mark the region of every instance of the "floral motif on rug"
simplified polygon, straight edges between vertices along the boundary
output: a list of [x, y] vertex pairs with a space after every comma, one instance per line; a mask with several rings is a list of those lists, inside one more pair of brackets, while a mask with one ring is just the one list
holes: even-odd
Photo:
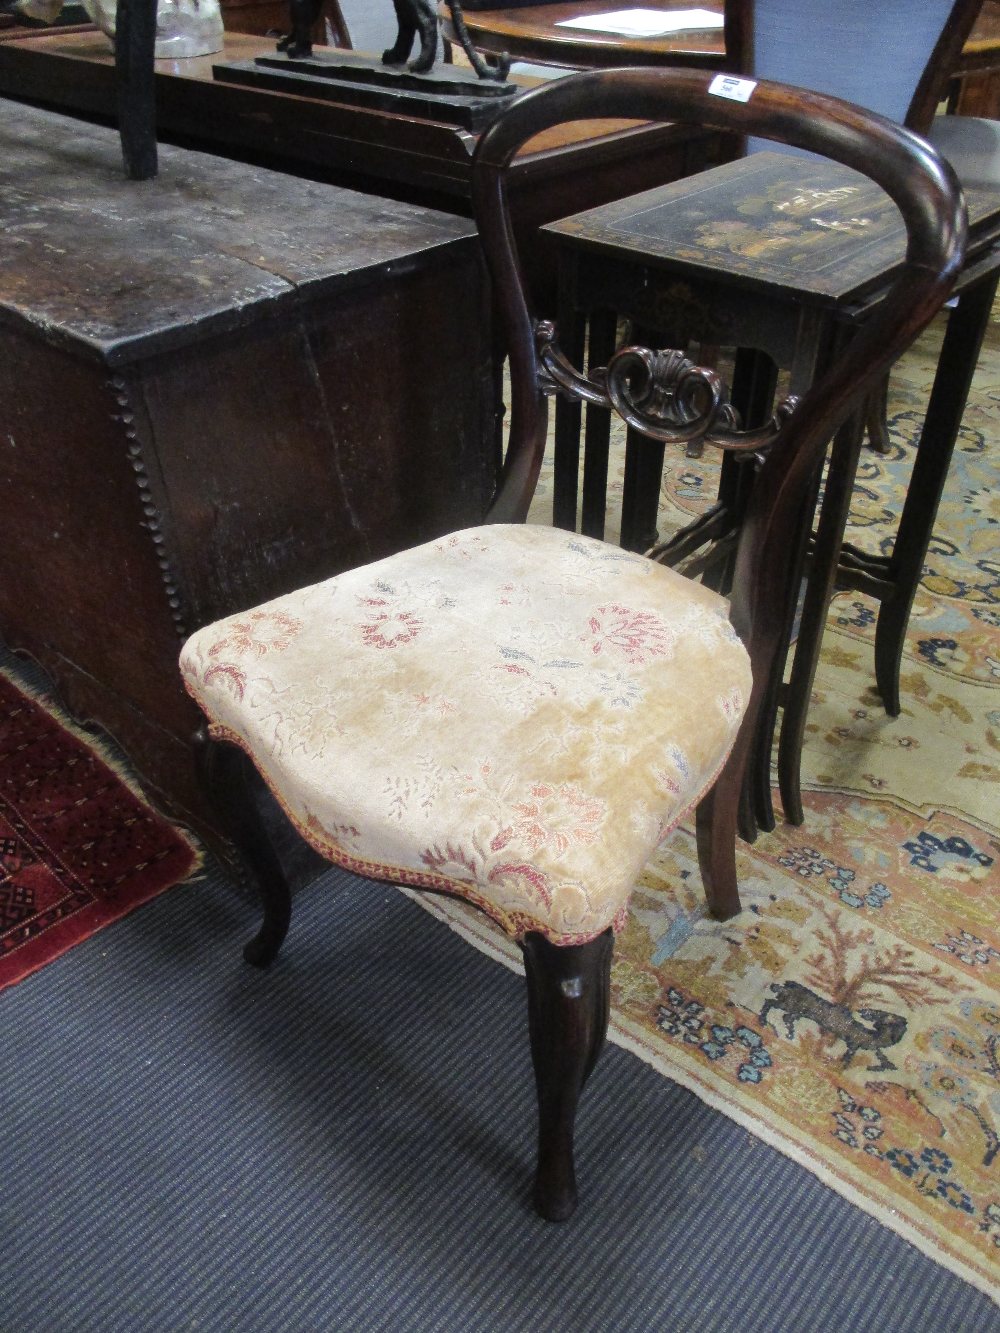
[[[803, 758], [805, 821], [800, 828], [785, 824], [738, 851], [743, 913], [725, 924], [707, 916], [692, 831], [682, 828], [668, 841], [637, 883], [629, 923], [618, 940], [613, 975], [612, 1037], [780, 1150], [961, 1276], [1000, 1299], [1000, 782], [1000, 517], [994, 444], [1000, 427], [1000, 328], [993, 326], [974, 389], [910, 625], [902, 672], [903, 714], [888, 719], [874, 690], [873, 643], [877, 605], [856, 593], [834, 599], [813, 695]], [[890, 548], [941, 332], [931, 329], [893, 375], [890, 453], [883, 458], [866, 450], [847, 538], [870, 551]], [[667, 457], [660, 517], [661, 534], [698, 513], [716, 492], [717, 460]], [[516, 950], [473, 913], [440, 899], [423, 904], [494, 956], [516, 965]], [[614, 540], [623, 461], [618, 431], [610, 476], [607, 539]], [[551, 501], [551, 472], [545, 471], [537, 500], [541, 522]]]
[[198, 863], [198, 854], [183, 834], [151, 809], [81, 735], [50, 712], [51, 705], [25, 694], [0, 672], [0, 989], [23, 978], [99, 929], [188, 876]]

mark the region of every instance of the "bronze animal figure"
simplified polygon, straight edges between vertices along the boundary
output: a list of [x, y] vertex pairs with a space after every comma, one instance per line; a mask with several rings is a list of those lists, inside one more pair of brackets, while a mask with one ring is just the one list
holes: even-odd
[[895, 1045], [903, 1038], [907, 1029], [907, 1019], [900, 1015], [869, 1008], [859, 1010], [856, 1015], [845, 1006], [831, 1001], [798, 982], [788, 981], [770, 985], [774, 995], [766, 1000], [760, 1012], [760, 1019], [763, 1023], [772, 1009], [783, 1010], [785, 1028], [789, 1038], [793, 1038], [796, 1021], [806, 1018], [816, 1023], [820, 1030], [842, 1040], [846, 1048], [843, 1058], [843, 1067], [848, 1067], [859, 1050], [871, 1050], [879, 1062], [873, 1069], [893, 1070], [897, 1067], [885, 1056], [883, 1048]]
[[[397, 21], [397, 36], [394, 45], [383, 52], [382, 62], [387, 65], [407, 65], [411, 72], [423, 74], [432, 70], [437, 53], [439, 22], [436, 0], [393, 0]], [[277, 48], [291, 57], [309, 57], [312, 53], [311, 30], [322, 12], [324, 0], [290, 0], [291, 31], [278, 41]], [[466, 56], [480, 78], [501, 81], [505, 79], [510, 67], [510, 58], [505, 55], [490, 64], [473, 47], [465, 24], [461, 0], [448, 0], [455, 30]], [[414, 42], [419, 34], [419, 48], [416, 57], [409, 61]]]

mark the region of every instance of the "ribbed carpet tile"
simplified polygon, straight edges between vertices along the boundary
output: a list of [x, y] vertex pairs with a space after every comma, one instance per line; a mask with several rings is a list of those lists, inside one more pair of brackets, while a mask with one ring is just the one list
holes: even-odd
[[561, 1329], [735, 1333], [837, 1330], [901, 1333], [998, 1327], [989, 1301], [836, 1195], [808, 1173], [618, 1048], [609, 1046], [588, 1089], [579, 1132], [582, 1209], [566, 1227], [547, 1227], [528, 1210], [533, 1101], [521, 980], [476, 952], [396, 892], [334, 872], [299, 896], [286, 952], [268, 975], [245, 967], [239, 953], [254, 911], [212, 876], [172, 890], [5, 993], [0, 1171], [0, 1328], [5, 1333], [339, 1332], [544, 1333]]

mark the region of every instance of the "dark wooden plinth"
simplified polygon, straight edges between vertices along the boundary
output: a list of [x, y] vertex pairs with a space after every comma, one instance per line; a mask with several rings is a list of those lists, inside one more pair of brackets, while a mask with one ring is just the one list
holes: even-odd
[[485, 129], [520, 89], [512, 83], [494, 83], [478, 78], [474, 71], [454, 66], [440, 66], [423, 75], [413, 74], [405, 67], [386, 66], [372, 57], [321, 51], [306, 59], [261, 55], [252, 60], [220, 63], [213, 66], [214, 77], [219, 81], [455, 125], [475, 133]]

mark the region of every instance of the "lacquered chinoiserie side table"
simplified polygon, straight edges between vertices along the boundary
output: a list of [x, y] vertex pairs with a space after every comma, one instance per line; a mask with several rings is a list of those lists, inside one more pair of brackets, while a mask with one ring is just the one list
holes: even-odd
[[[690, 342], [737, 349], [731, 396], [747, 424], [757, 424], [770, 413], [779, 367], [788, 372], [788, 392], [802, 393], [839, 341], [852, 335], [879, 301], [902, 258], [902, 233], [897, 212], [881, 190], [846, 168], [784, 153], [762, 152], [545, 227], [558, 242], [560, 323], [566, 345], [579, 352], [589, 331], [589, 363], [600, 366], [611, 352], [618, 318], [633, 320], [638, 341], [682, 347]], [[790, 677], [771, 681], [771, 706], [756, 744], [748, 790], [747, 829], [774, 827], [769, 768], [777, 711], [782, 708], [778, 776], [785, 817], [802, 822], [798, 761], [829, 599], [835, 589], [862, 590], [880, 601], [875, 654], [876, 681], [888, 713], [899, 712], [899, 667], [905, 630], [997, 285], [1000, 262], [1000, 190], [969, 189], [970, 242], [948, 323], [919, 447], [891, 555], [871, 556], [844, 544], [843, 537], [863, 435], [860, 417], [844, 425], [834, 442], [816, 528], [805, 513], [800, 532], [789, 534], [789, 560], [802, 564], [807, 576]], [[580, 412], [558, 405], [554, 522], [601, 536], [605, 517], [609, 420], [605, 412], [589, 410], [585, 436], [582, 505], [578, 495]], [[641, 550], [654, 539], [664, 449], [629, 437], [622, 503], [622, 545]], [[727, 457], [723, 463], [721, 499], [733, 505], [749, 477]], [[797, 608], [784, 609], [789, 644]]]

